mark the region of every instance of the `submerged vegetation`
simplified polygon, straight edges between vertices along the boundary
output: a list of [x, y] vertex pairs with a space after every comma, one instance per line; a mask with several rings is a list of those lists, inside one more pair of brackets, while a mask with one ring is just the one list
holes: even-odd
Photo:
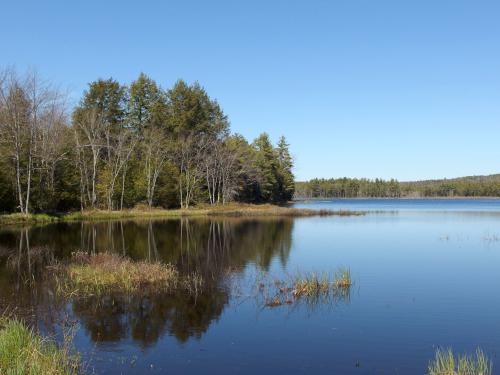
[[436, 352], [435, 360], [429, 364], [428, 375], [492, 375], [492, 363], [485, 355], [481, 349], [477, 349], [475, 357], [466, 355], [458, 356], [454, 355], [451, 349], [443, 350], [439, 348]]
[[128, 258], [116, 254], [106, 253], [91, 255], [81, 252], [73, 253], [70, 262], [57, 264], [50, 267], [54, 272], [54, 276], [57, 292], [65, 296], [76, 296], [83, 297], [106, 294], [115, 292], [129, 294], [164, 293], [180, 290], [191, 293], [196, 294], [203, 284], [201, 277], [195, 274], [183, 277], [172, 265], [156, 262], [152, 263], [144, 261], [133, 261]]
[[12, 319], [0, 318], [0, 374], [4, 374], [21, 375], [21, 374], [32, 375], [50, 374], [61, 375], [77, 374], [81, 372], [81, 366], [79, 357], [71, 352], [70, 344], [70, 340], [65, 340], [64, 345], [59, 346], [51, 340], [43, 338], [18, 320]]
[[341, 299], [345, 300], [349, 298], [350, 288], [353, 283], [351, 278], [350, 269], [341, 267], [337, 270], [333, 278], [328, 274], [324, 273], [319, 274], [314, 272], [303, 275], [299, 274], [292, 276], [288, 281], [276, 280], [267, 283], [262, 281], [258, 281], [258, 288], [261, 296], [263, 296], [264, 305], [268, 307], [275, 307], [287, 304], [291, 304], [302, 299], [306, 300], [306, 302], [313, 302], [319, 299], [331, 297], [334, 299]]

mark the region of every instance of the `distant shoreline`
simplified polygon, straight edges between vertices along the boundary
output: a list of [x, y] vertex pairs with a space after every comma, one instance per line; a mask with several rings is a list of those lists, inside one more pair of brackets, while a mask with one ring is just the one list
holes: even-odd
[[488, 196], [475, 196], [471, 197], [465, 196], [461, 196], [447, 197], [441, 196], [443, 197], [347, 197], [343, 198], [337, 197], [325, 197], [303, 198], [296, 198], [288, 203], [293, 204], [298, 202], [303, 203], [309, 201], [332, 200], [455, 200], [453, 199], [460, 200], [500, 200], [500, 197], [496, 196], [492, 197]]

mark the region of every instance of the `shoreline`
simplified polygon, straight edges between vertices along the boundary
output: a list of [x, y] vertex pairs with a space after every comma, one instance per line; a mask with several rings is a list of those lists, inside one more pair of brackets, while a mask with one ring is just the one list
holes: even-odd
[[256, 205], [258, 204], [229, 204], [225, 206], [202, 206], [185, 209], [161, 209], [157, 208], [147, 209], [131, 209], [120, 211], [96, 210], [81, 211], [69, 213], [53, 214], [39, 213], [41, 214], [29, 214], [13, 213], [0, 215], [0, 225], [31, 224], [40, 224], [60, 222], [67, 222], [132, 219], [199, 217], [302, 217], [325, 216], [358, 216], [366, 214], [361, 211], [337, 210], [322, 210], [287, 207], [268, 204]]
[[455, 196], [453, 197], [359, 197], [341, 198], [337, 197], [305, 198], [297, 198], [294, 200], [287, 202], [291, 204], [296, 203], [305, 203], [309, 201], [315, 202], [319, 201], [344, 200], [489, 200], [500, 200], [500, 197], [478, 196], [473, 197], [463, 196]]

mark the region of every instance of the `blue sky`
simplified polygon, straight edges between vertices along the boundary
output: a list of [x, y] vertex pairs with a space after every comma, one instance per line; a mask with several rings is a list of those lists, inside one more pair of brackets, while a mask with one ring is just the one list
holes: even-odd
[[19, 71], [33, 66], [44, 76], [68, 90], [75, 103], [89, 81], [110, 76], [124, 83], [131, 82], [142, 70], [167, 88], [180, 77], [191, 82], [197, 79], [221, 105], [230, 118], [233, 130], [251, 139], [266, 130], [275, 141], [282, 133], [287, 137], [296, 161], [295, 173], [299, 180], [316, 177], [378, 177], [404, 180], [500, 173], [500, 2], [475, 0], [385, 1], [362, 0], [328, 1], [135, 1], [17, 1], [3, 2], [0, 26], [0, 66], [15, 65]]

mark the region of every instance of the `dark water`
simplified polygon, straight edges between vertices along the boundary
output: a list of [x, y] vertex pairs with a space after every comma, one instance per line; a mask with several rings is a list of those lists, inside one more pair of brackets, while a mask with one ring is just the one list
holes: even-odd
[[[74, 341], [77, 348], [96, 373], [228, 373], [424, 374], [437, 346], [451, 347], [458, 352], [474, 352], [479, 345], [493, 360], [495, 369], [500, 368], [500, 294], [500, 201], [471, 201], [459, 200], [427, 201], [354, 200], [303, 204], [308, 207], [360, 209], [374, 211], [364, 216], [284, 219], [196, 219], [59, 224], [30, 228], [1, 228], [0, 305], [14, 310], [47, 334], [60, 335], [61, 322], [75, 321], [80, 325]], [[196, 297], [181, 294], [162, 298], [147, 297], [127, 299], [115, 295], [87, 300], [60, 301], [44, 282], [26, 286], [52, 258], [64, 258], [77, 249], [96, 252], [109, 250], [125, 254], [135, 259], [159, 260], [175, 264], [182, 272], [198, 271], [208, 281], [206, 290]], [[350, 267], [355, 283], [347, 298], [267, 308], [255, 296], [253, 285], [263, 271], [276, 278], [298, 271], [333, 271], [341, 265]]]

